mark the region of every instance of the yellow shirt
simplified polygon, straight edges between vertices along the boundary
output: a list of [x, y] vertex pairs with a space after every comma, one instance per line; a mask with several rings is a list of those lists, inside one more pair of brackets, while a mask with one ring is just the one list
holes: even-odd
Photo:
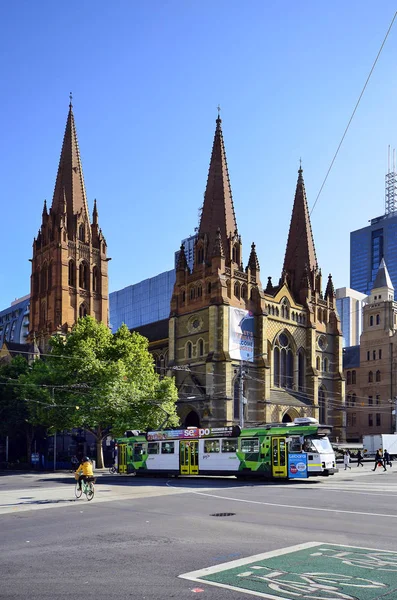
[[75, 474], [78, 475], [81, 473], [85, 476], [93, 476], [93, 472], [92, 465], [90, 462], [87, 461], [81, 464], [80, 464], [76, 470]]

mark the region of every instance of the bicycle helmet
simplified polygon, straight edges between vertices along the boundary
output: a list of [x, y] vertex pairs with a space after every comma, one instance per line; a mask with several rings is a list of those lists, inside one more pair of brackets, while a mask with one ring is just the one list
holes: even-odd
[[82, 461], [83, 462], [91, 462], [89, 457], [85, 456]]

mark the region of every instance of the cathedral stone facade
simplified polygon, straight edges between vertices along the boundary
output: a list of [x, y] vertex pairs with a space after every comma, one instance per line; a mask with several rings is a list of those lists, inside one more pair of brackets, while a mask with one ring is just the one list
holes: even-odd
[[274, 285], [269, 277], [266, 286], [262, 287], [260, 267], [254, 242], [251, 246], [248, 262], [244, 268], [242, 239], [239, 234], [232, 196], [221, 123], [218, 116], [192, 271], [188, 266], [183, 246], [179, 254], [169, 322], [168, 357], [169, 373], [175, 373], [180, 398], [179, 411], [183, 425], [218, 426], [240, 423], [249, 426], [265, 423], [290, 421], [297, 417], [309, 416], [333, 426], [333, 437], [341, 441], [345, 439], [344, 379], [342, 372], [342, 334], [336, 309], [335, 292], [330, 274], [323, 294], [321, 272], [317, 262], [308, 209], [302, 170], [299, 170], [284, 263], [279, 281]]
[[108, 271], [107, 244], [98, 223], [98, 214], [95, 200], [91, 222], [90, 219], [72, 105], [70, 103], [53, 198], [49, 211], [45, 200], [42, 215], [42, 223], [33, 245], [31, 284], [30, 325], [29, 340], [36, 340], [42, 350], [46, 348], [52, 334], [68, 332], [80, 316], [91, 315], [97, 320], [108, 324]]

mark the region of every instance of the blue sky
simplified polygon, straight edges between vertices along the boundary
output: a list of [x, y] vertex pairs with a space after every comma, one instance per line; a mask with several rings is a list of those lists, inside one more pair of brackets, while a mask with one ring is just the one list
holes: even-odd
[[[221, 116], [236, 215], [246, 265], [252, 240], [256, 242], [263, 285], [270, 274], [277, 282], [282, 268], [300, 159], [303, 165], [308, 202], [311, 208], [396, 8], [391, 2], [348, 1], [212, 0], [82, 1], [22, 0], [3, 5], [0, 42], [1, 222], [0, 310], [7, 307], [12, 300], [29, 292], [32, 243], [40, 225], [43, 200], [51, 203], [69, 102], [69, 92], [73, 91], [73, 103], [90, 212], [97, 198], [100, 224], [108, 243], [110, 292], [172, 268], [175, 253], [182, 238], [194, 233], [206, 183], [218, 104], [222, 106]], [[349, 285], [349, 234], [384, 212], [384, 179], [387, 168], [388, 145], [397, 146], [396, 78], [397, 28], [396, 21], [327, 182], [311, 216], [317, 257], [325, 279], [331, 271], [336, 288]]]

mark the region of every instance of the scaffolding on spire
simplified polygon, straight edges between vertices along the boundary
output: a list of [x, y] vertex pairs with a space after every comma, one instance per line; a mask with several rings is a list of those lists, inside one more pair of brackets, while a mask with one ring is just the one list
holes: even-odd
[[395, 149], [393, 149], [391, 157], [391, 149], [389, 144], [388, 149], [388, 171], [385, 177], [385, 214], [387, 215], [393, 213], [397, 211], [397, 179], [395, 153]]

